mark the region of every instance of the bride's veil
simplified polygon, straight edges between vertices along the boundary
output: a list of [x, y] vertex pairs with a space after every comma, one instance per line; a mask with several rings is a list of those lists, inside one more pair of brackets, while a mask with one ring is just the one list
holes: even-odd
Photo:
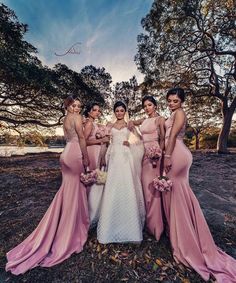
[[[137, 184], [136, 188], [142, 188], [141, 181], [142, 162], [144, 154], [144, 147], [140, 132], [138, 128], [134, 127], [131, 131], [128, 140], [130, 145], [129, 147], [132, 155], [134, 167], [134, 171], [136, 175], [135, 179]], [[142, 225], [144, 225], [145, 221], [145, 207], [143, 201], [143, 195], [142, 190], [138, 190], [136, 191], [139, 204], [140, 213], [141, 217]], [[127, 124], [129, 122], [129, 118], [128, 111], [126, 113], [125, 120]]]
[[[130, 149], [132, 154], [135, 166], [137, 170], [137, 174], [141, 176], [141, 172], [142, 160], [144, 153], [144, 146], [142, 140], [141, 135], [138, 128], [134, 127], [131, 131], [130, 129], [130, 134], [128, 140], [130, 145]], [[128, 108], [126, 104], [124, 103], [126, 106], [127, 111], [126, 112], [124, 119], [127, 124], [130, 120], [128, 112]]]

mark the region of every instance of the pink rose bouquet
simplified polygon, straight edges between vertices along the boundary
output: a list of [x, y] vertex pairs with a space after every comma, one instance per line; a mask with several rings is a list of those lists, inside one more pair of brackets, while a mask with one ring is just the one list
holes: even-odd
[[85, 173], [81, 173], [80, 177], [80, 181], [86, 186], [90, 186], [94, 184], [95, 182], [96, 184], [97, 178], [97, 174], [96, 170], [91, 170], [93, 171], [88, 171]]
[[152, 164], [153, 168], [156, 168], [157, 166], [157, 162], [160, 158], [162, 154], [162, 150], [159, 147], [155, 146], [151, 146], [146, 149], [145, 156], [149, 159]]
[[99, 126], [98, 130], [97, 130], [95, 135], [97, 139], [99, 139], [104, 138], [107, 134], [108, 136], [108, 134], [107, 130], [105, 126], [101, 125], [102, 126]]
[[159, 176], [155, 178], [154, 178], [152, 182], [152, 186], [157, 190], [161, 192], [167, 192], [171, 191], [172, 186], [173, 184], [171, 180], [166, 176]]

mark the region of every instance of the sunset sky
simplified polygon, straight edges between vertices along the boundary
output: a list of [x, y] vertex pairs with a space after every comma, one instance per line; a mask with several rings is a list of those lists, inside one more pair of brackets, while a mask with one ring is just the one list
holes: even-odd
[[[105, 67], [108, 72], [112, 75], [113, 83], [131, 78], [135, 74], [139, 82], [142, 82], [143, 75], [138, 71], [133, 59], [137, 51], [137, 35], [143, 31], [141, 24], [141, 19], [150, 11], [153, 0], [60, 0], [40, 0], [36, 1], [28, 0], [3, 0], [2, 2], [10, 8], [14, 10], [20, 21], [29, 25], [29, 31], [26, 36], [26, 40], [32, 43], [38, 50], [38, 56], [44, 64], [52, 67], [57, 63], [62, 63], [67, 65], [74, 70], [79, 71], [85, 66], [91, 64], [97, 67]], [[77, 49], [81, 54], [70, 54], [60, 57], [54, 54], [62, 54], [77, 42], [81, 42]]]

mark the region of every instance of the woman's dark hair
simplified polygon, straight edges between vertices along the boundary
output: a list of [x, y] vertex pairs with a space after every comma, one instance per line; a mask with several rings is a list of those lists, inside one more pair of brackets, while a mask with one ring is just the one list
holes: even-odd
[[173, 88], [168, 91], [166, 97], [167, 100], [169, 96], [172, 95], [177, 95], [178, 97], [181, 101], [182, 102], [186, 101], [185, 100], [185, 93], [183, 89], [179, 87], [175, 88]]
[[89, 116], [89, 112], [93, 109], [94, 106], [101, 106], [97, 103], [96, 102], [86, 105], [84, 112], [85, 113], [83, 113], [86, 118], [90, 117]]
[[121, 101], [117, 101], [114, 105], [113, 110], [115, 113], [116, 108], [121, 107], [123, 107], [126, 113], [127, 109], [127, 108], [125, 104]]
[[157, 103], [154, 97], [149, 95], [147, 95], [143, 97], [142, 100], [142, 108], [144, 108], [144, 105], [145, 101], [149, 101], [155, 105], [156, 107], [157, 105]]
[[79, 96], [73, 95], [69, 95], [64, 101], [64, 107], [66, 110], [68, 106], [69, 107], [75, 100], [77, 100], [81, 102], [79, 98], [77, 97]]

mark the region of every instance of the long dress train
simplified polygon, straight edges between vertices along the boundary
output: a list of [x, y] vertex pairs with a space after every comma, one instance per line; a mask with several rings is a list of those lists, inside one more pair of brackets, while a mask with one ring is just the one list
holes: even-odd
[[[166, 216], [169, 228], [170, 239], [173, 251], [173, 255], [176, 261], [182, 263], [187, 266], [192, 268], [201, 275], [204, 280], [209, 280], [210, 275], [214, 276], [218, 283], [231, 283], [236, 282], [236, 260], [231, 257], [218, 248], [215, 244], [208, 226], [201, 209], [198, 201], [189, 185], [189, 171], [192, 161], [192, 156], [190, 152], [183, 142], [183, 138], [185, 130], [185, 125], [178, 135], [174, 149], [171, 157], [172, 167], [168, 175], [173, 183], [172, 192], [163, 193], [163, 202]], [[165, 123], [166, 129], [166, 145], [168, 142], [168, 138], [170, 134], [174, 119], [174, 112]]]
[[[89, 188], [87, 189], [88, 193], [88, 203], [90, 222], [90, 226], [93, 227], [97, 222], [99, 218], [101, 203], [104, 185], [100, 185], [94, 184]], [[99, 167], [98, 166], [98, 165], [100, 154], [102, 147], [101, 145], [89, 145], [91, 146], [87, 146], [88, 156], [89, 156], [90, 164], [89, 166], [90, 170], [94, 170]], [[94, 122], [93, 123], [93, 128], [91, 133], [88, 139], [96, 139], [96, 133], [99, 129], [98, 125]]]
[[119, 129], [113, 128], [111, 130], [112, 142], [108, 149], [107, 154], [108, 169], [106, 182], [103, 195], [100, 217], [98, 222], [97, 231], [97, 235], [99, 243], [137, 242], [141, 242], [143, 238], [142, 232], [145, 216], [145, 211], [141, 184], [139, 176], [139, 169], [136, 170], [132, 154], [130, 148], [122, 144], [124, 141], [129, 139], [130, 131], [126, 128]]
[[7, 258], [8, 262], [6, 266], [6, 271], [10, 271], [16, 275], [23, 273], [37, 266], [49, 267], [57, 264], [65, 260], [74, 252], [79, 253], [82, 249], [87, 239], [87, 235], [89, 226], [89, 219], [87, 203], [86, 189], [80, 182], [80, 175], [83, 170], [82, 160], [82, 156], [78, 139], [75, 130], [68, 136], [68, 141], [64, 150], [60, 157], [60, 161], [62, 173], [62, 183], [51, 204], [37, 227], [24, 241], [7, 253]]
[[[142, 182], [146, 211], [146, 225], [149, 232], [154, 235], [157, 240], [159, 240], [164, 228], [163, 224], [161, 194], [156, 190], [152, 187], [151, 183], [154, 178], [160, 175], [160, 161], [157, 162], [157, 166], [158, 167], [154, 168], [148, 158], [144, 156], [142, 166]], [[155, 117], [151, 118], [148, 118], [144, 120], [140, 127], [140, 130], [144, 144], [145, 150], [149, 147], [152, 146], [160, 147], [159, 142], [158, 144], [159, 133], [157, 128], [157, 124], [159, 117]]]

